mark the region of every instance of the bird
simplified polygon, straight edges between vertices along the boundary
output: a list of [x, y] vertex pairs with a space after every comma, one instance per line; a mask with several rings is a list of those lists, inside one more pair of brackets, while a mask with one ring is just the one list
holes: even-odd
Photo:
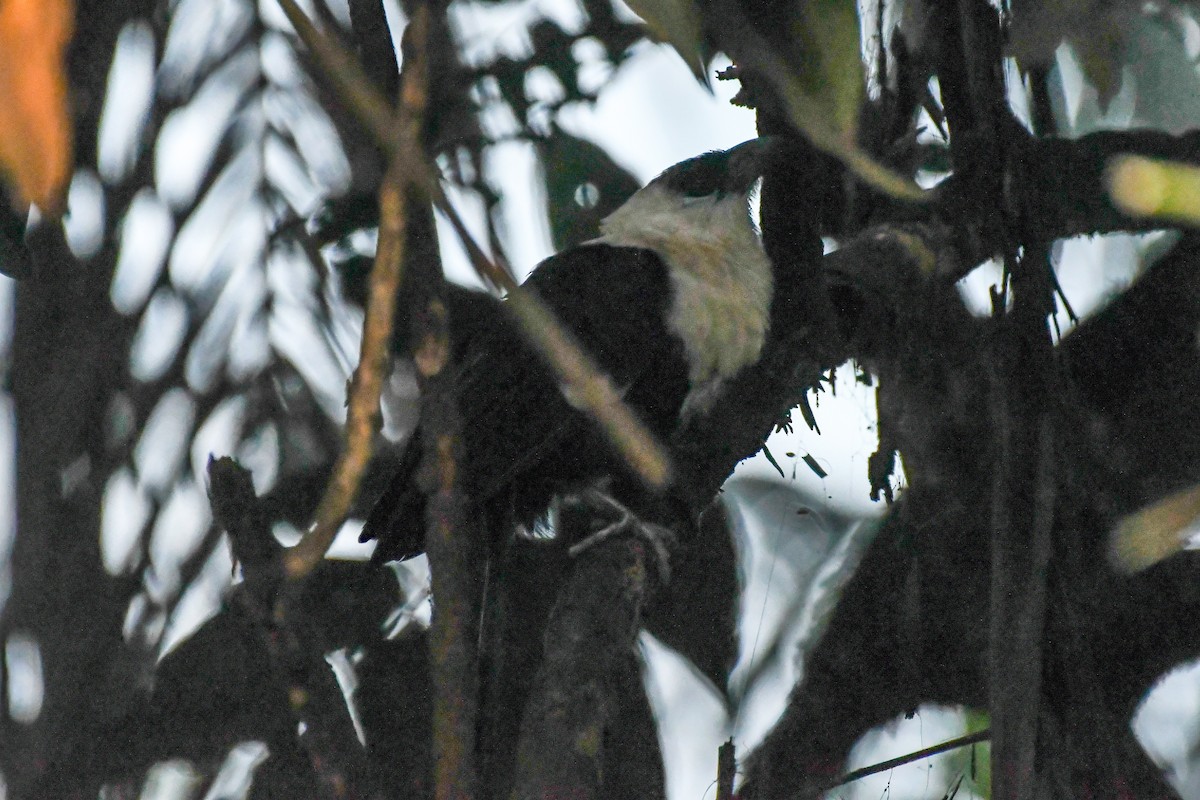
[[[633, 411], [659, 440], [666, 440], [682, 421], [709, 408], [723, 383], [759, 359], [767, 336], [775, 281], [771, 262], [763, 248], [750, 206], [753, 190], [780, 148], [774, 137], [759, 137], [723, 151], [708, 152], [670, 167], [635, 193], [600, 223], [600, 236], [543, 260], [524, 282], [597, 362]], [[455, 365], [451, 380], [463, 426], [462, 482], [472, 504], [507, 514], [506, 518], [528, 528], [544, 517], [554, 500], [605, 485], [613, 496], [629, 497], [643, 487], [587, 415], [565, 397], [559, 382], [502, 308], [503, 300], [457, 288], [447, 295]], [[424, 551], [425, 499], [414, 478], [422, 457], [419, 430], [410, 440], [395, 475], [369, 513], [360, 540], [378, 539], [373, 562], [410, 559]]]

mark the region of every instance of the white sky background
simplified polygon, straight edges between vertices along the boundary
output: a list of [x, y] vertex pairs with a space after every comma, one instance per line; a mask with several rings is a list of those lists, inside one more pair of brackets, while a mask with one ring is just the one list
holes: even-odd
[[[563, 109], [556, 121], [571, 134], [594, 141], [644, 183], [669, 165], [707, 150], [727, 148], [755, 135], [753, 112], [728, 105], [737, 84], [714, 81], [712, 94], [702, 89], [669, 47], [643, 44], [606, 87], [594, 107], [573, 106]], [[793, 434], [775, 434], [768, 444], [786, 474], [784, 478], [761, 456], [739, 466], [737, 479], [758, 479], [756, 494], [743, 500], [750, 540], [775, 534], [773, 519], [790, 515], [797, 497], [806, 497], [821, 518], [813, 523], [829, 534], [853, 529], [853, 518], [879, 515], [884, 508], [868, 499], [865, 462], [874, 448], [874, 394], [854, 381], [850, 368], [841, 369], [835, 393], [823, 392], [812, 404], [823, 435], [809, 431], [797, 414]], [[644, 646], [653, 656], [648, 679], [652, 698], [666, 723], [663, 738], [672, 800], [698, 800], [712, 791], [717, 747], [730, 733], [721, 705], [677, 658], [649, 639]], [[552, 252], [531, 146], [516, 143], [497, 146], [488, 157], [489, 176], [503, 193], [501, 234], [511, 264], [522, 275]], [[1133, 237], [1114, 236], [1063, 243], [1059, 255], [1059, 279], [1080, 314], [1127, 285], [1138, 250]], [[1200, 676], [1194, 667], [1175, 672], [1147, 702], [1135, 728], [1145, 741], [1168, 758], [1184, 760], [1186, 743], [1176, 733], [1200, 717]], [[962, 715], [929, 710], [887, 732], [872, 733], [854, 750], [851, 769], [933, 744], [961, 733]], [[1093, 91], [1083, 85], [1069, 52], [1063, 51], [1064, 105], [1076, 130], [1166, 123], [1135, 107], [1131, 76], [1105, 116], [1100, 114]], [[113, 302], [140, 304], [171, 245], [162, 199], [147, 198], [137, 239], [146, 243], [139, 256], [153, 264], [120, 270]], [[874, 800], [890, 790], [892, 798], [940, 796], [946, 788], [925, 762], [860, 782], [839, 795]], [[10, 592], [7, 562], [13, 527], [12, 422], [6, 396], [0, 404], [0, 605]], [[490, 34], [485, 25], [467, 35], [498, 49], [521, 48], [522, 17], [541, 9], [571, 27], [580, 14], [572, 0], [533, 0], [507, 13]], [[181, 605], [187, 611], [175, 623], [171, 638], [181, 636], [213, 612], [229, 570], [227, 554], [221, 551], [205, 567], [205, 574]], [[130, 108], [116, 116], [136, 115], [152, 101], [147, 29], [129, 31], [127, 90], [113, 97]], [[764, 733], [796, 673], [785, 667], [774, 677], [773, 697], [756, 696], [750, 704], [756, 717], [736, 721], [741, 753]], [[118, 476], [105, 515], [105, 528], [135, 536], [144, 504], [130, 476]], [[100, 196], [94, 175], [86, 174], [73, 195], [69, 240], [83, 252], [95, 243], [87, 234], [103, 221], [103, 208], [91, 209], [86, 198]], [[101, 132], [99, 175], [107, 181], [133, 161], [132, 145], [106, 130]], [[203, 443], [176, 455], [199, 463], [233, 434], [239, 409], [231, 408], [214, 422]], [[772, 619], [783, 600], [761, 585], [746, 592], [746, 617]], [[449, 228], [441, 229], [448, 276], [472, 284], [475, 280]], [[183, 517], [207, 514], [201, 486], [178, 486], [170, 495]], [[969, 302], [981, 312], [997, 272], [984, 267], [963, 282]], [[484, 231], [480, 204], [460, 195], [458, 205], [477, 235]], [[250, 462], [272, 462], [272, 442], [259, 440], [240, 453]], [[7, 330], [11, 319], [11, 281], [0, 278], [0, 324]], [[155, 537], [155, 563], [168, 564], [174, 556], [165, 537]], [[173, 145], [179, 153], [188, 152], [205, 130], [200, 126]], [[27, 661], [9, 652], [14, 677], [27, 678]], [[116, 565], [125, 554], [115, 532], [106, 551]], [[822, 481], [800, 459], [809, 453], [829, 475]], [[159, 194], [168, 202], [189, 190], [163, 183]], [[355, 552], [352, 530], [338, 542], [340, 553]], [[164, 326], [178, 325], [177, 311], [163, 307]], [[743, 657], [752, 658], [753, 636], [743, 632]], [[1197, 798], [1200, 777], [1179, 775]], [[193, 533], [175, 547], [184, 550], [198, 534]], [[214, 8], [233, 9], [237, 4], [217, 3]]]

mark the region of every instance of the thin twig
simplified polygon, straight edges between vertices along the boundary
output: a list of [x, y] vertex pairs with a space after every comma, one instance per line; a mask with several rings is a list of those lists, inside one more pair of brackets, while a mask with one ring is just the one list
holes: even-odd
[[823, 792], [869, 776], [890, 770], [900, 766], [963, 747], [990, 740], [991, 734], [990, 729], [984, 729], [933, 746], [849, 772], [827, 786]]
[[352, 379], [348, 399], [345, 448], [337, 460], [329, 483], [315, 514], [316, 524], [285, 556], [286, 573], [290, 579], [297, 579], [309, 573], [324, 557], [348, 513], [372, 454], [374, 436], [379, 426], [381, 393], [390, 358], [395, 298], [400, 287], [405, 233], [405, 204], [406, 165], [394, 159], [379, 190], [380, 224], [377, 251], [370, 277], [370, 290], [364, 321], [359, 365]]

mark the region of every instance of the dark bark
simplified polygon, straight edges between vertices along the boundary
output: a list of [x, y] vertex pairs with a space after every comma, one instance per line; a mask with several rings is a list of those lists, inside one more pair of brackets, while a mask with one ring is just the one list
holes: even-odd
[[[544, 658], [524, 713], [513, 796], [519, 798], [539, 798], [566, 793], [581, 800], [600, 796], [608, 770], [620, 771], [620, 764], [608, 762], [603, 744], [606, 734], [619, 719], [614, 708], [617, 698], [612, 682], [622, 673], [623, 655], [632, 652], [639, 625], [640, 611], [653, 578], [648, 574], [649, 560], [644, 544], [631, 539], [620, 539], [593, 546], [577, 563], [561, 593], [547, 627]], [[646, 796], [662, 796], [652, 786], [641, 787]]]
[[[11, 352], [11, 392], [16, 425], [16, 529], [11, 560], [12, 592], [0, 615], [0, 643], [15, 633], [31, 636], [40, 649], [44, 698], [38, 719], [25, 726], [4, 715], [0, 720], [0, 765], [11, 797], [94, 797], [101, 780], [94, 743], [98, 730], [123, 711], [126, 697], [145, 665], [137, 658], [122, 658], [121, 624], [133, 586], [104, 572], [99, 552], [100, 506], [109, 461], [101, 436], [113, 389], [123, 374], [131, 328], [113, 311], [108, 297], [115, 248], [111, 241], [85, 266], [72, 256], [57, 225], [46, 224], [28, 234], [32, 273], [17, 285]], [[108, 62], [118, 33], [125, 21], [150, 12], [151, 3], [112, 4], [83, 1], [76, 12], [88, 20], [89, 36], [74, 39], [67, 58], [72, 88], [77, 163], [95, 165], [94, 148]], [[126, 208], [133, 189], [115, 191], [108, 201], [114, 210]]]

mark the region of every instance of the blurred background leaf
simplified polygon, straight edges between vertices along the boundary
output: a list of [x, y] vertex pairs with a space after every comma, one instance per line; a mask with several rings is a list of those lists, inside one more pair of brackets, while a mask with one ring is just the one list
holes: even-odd
[[0, 8], [0, 97], [4, 97], [6, 109], [0, 117], [0, 168], [6, 175], [14, 201], [22, 208], [32, 203], [49, 212], [60, 213], [72, 161], [71, 138], [64, 54], [74, 28], [72, 0], [7, 0]]

